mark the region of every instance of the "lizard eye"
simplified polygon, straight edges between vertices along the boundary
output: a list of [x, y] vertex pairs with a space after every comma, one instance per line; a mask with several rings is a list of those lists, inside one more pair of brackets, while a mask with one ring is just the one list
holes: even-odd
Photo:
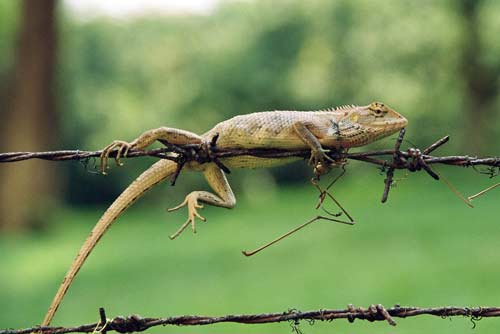
[[370, 104], [369, 108], [375, 116], [379, 117], [386, 113], [387, 113], [387, 109], [383, 103], [377, 102], [372, 102], [374, 103]]

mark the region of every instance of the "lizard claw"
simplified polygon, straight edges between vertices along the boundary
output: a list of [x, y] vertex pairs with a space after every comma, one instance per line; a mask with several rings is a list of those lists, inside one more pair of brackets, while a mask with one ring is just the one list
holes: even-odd
[[114, 150], [117, 149], [116, 157], [114, 158], [117, 166], [124, 166], [120, 159], [122, 156], [126, 157], [130, 149], [133, 148], [133, 144], [120, 140], [115, 140], [110, 144], [103, 149], [100, 158], [100, 165], [102, 174], [105, 175], [107, 174], [106, 171], [109, 167], [108, 162], [110, 153]]
[[197, 209], [203, 209], [203, 205], [198, 203], [198, 197], [196, 193], [192, 193], [187, 195], [184, 201], [178, 205], [174, 207], [167, 210], [168, 212], [172, 212], [177, 210], [187, 205], [188, 209], [188, 218], [184, 224], [173, 234], [169, 238], [173, 240], [178, 236], [190, 225], [194, 233], [196, 233], [195, 221], [196, 217], [205, 222], [207, 220], [197, 212]]
[[319, 177], [319, 176], [327, 174], [331, 169], [331, 165], [327, 164], [322, 163], [324, 162], [320, 162], [314, 166], [314, 170], [313, 171], [316, 176]]
[[309, 164], [314, 167], [314, 170], [315, 174], [320, 175], [325, 174], [330, 170], [329, 166], [333, 163], [335, 163], [335, 160], [331, 158], [326, 154], [327, 150], [321, 149], [319, 150], [315, 150], [311, 151], [311, 156], [309, 160]]

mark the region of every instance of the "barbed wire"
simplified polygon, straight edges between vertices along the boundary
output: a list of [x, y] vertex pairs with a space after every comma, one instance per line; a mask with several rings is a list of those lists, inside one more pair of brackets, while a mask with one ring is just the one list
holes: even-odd
[[500, 307], [456, 307], [452, 306], [428, 308], [422, 308], [411, 306], [404, 307], [397, 305], [387, 309], [380, 304], [373, 304], [366, 308], [360, 307], [356, 308], [350, 304], [347, 308], [338, 310], [330, 309], [322, 309], [303, 312], [296, 309], [290, 309], [285, 312], [256, 314], [230, 315], [212, 317], [210, 316], [188, 315], [174, 317], [156, 318], [143, 318], [137, 315], [133, 315], [125, 317], [117, 317], [108, 319], [103, 308], [99, 309], [100, 318], [99, 322], [72, 327], [42, 327], [38, 326], [21, 329], [8, 329], [0, 330], [0, 334], [24, 334], [33, 333], [50, 334], [77, 333], [105, 333], [109, 331], [115, 331], [120, 333], [141, 332], [153, 327], [170, 325], [181, 326], [192, 326], [209, 325], [219, 323], [259, 324], [270, 323], [289, 322], [296, 327], [302, 320], [312, 324], [316, 321], [329, 321], [346, 319], [352, 324], [355, 319], [373, 321], [386, 321], [389, 325], [396, 326], [395, 318], [404, 318], [425, 315], [430, 315], [443, 318], [461, 316], [469, 318], [474, 328], [479, 320], [490, 317], [500, 317]]
[[[404, 151], [390, 149], [352, 153], [335, 151], [328, 153], [333, 160], [352, 159], [387, 167], [392, 167], [396, 169], [413, 169], [418, 170], [423, 167], [414, 161], [412, 166], [405, 160], [417, 156], [419, 149], [411, 149]], [[434, 156], [428, 154], [448, 141], [450, 136], [446, 136], [419, 153], [425, 164], [442, 164], [467, 167], [480, 165], [494, 167], [500, 167], [500, 157], [480, 157], [468, 155]], [[100, 156], [103, 151], [62, 150], [58, 151], [34, 152], [14, 152], [0, 153], [0, 163], [14, 162], [32, 159], [38, 159], [55, 161], [82, 160]], [[163, 148], [148, 150], [138, 150], [130, 149], [126, 158], [134, 158], [148, 156], [179, 161], [179, 156], [173, 156], [168, 153], [185, 154], [184, 160], [200, 160], [200, 151], [203, 145], [189, 144], [187, 145], [169, 145]], [[310, 158], [310, 150], [259, 149], [217, 149], [213, 155], [219, 159], [246, 155], [263, 158], [277, 158], [298, 157], [306, 159]], [[381, 156], [394, 156], [398, 156], [404, 161], [393, 162], [377, 158]], [[117, 151], [112, 151], [109, 156], [115, 158]]]
[[[348, 159], [361, 161], [379, 166], [386, 173], [385, 186], [381, 202], [387, 200], [393, 181], [394, 171], [403, 169], [414, 172], [423, 170], [436, 180], [441, 178], [430, 166], [434, 164], [440, 164], [474, 168], [477, 172], [493, 177], [500, 174], [500, 157], [480, 157], [468, 155], [434, 156], [429, 154], [450, 140], [448, 135], [444, 137], [422, 150], [415, 148], [410, 148], [405, 151], [400, 150], [406, 129], [402, 129], [393, 149], [380, 150], [350, 153], [346, 150], [332, 150], [327, 153], [332, 160], [342, 163]], [[191, 161], [196, 161], [200, 163], [214, 162], [227, 173], [231, 172], [220, 159], [241, 156], [250, 156], [262, 158], [296, 158], [310, 159], [311, 150], [303, 150], [267, 149], [262, 148], [252, 149], [235, 148], [231, 149], [221, 149], [216, 146], [217, 134], [209, 144], [197, 144], [177, 145], [167, 144], [166, 147], [149, 150], [129, 150], [126, 158], [134, 158], [148, 156], [171, 160], [180, 164], [177, 172], [172, 179], [172, 184], [174, 184], [185, 163]], [[39, 159], [57, 161], [78, 160], [87, 164], [89, 159], [101, 156], [103, 151], [61, 150], [63, 151], [33, 152], [16, 152], [0, 153], [0, 163], [14, 162], [31, 159]], [[109, 154], [109, 158], [116, 158], [117, 150]], [[476, 168], [483, 165], [487, 169], [481, 170]]]

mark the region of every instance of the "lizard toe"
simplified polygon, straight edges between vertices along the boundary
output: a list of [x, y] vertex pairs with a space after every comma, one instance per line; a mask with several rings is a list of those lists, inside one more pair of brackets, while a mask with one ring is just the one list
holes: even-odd
[[117, 148], [117, 152], [115, 157], [115, 161], [118, 166], [122, 166], [123, 164], [120, 159], [123, 155], [125, 158], [128, 153], [129, 149], [133, 146], [131, 144], [125, 141], [119, 140], [115, 140], [103, 149], [100, 155], [100, 166], [102, 174], [106, 176], [106, 170], [109, 169], [109, 157], [112, 152]]
[[168, 237], [172, 240], [173, 240], [180, 235], [191, 222], [192, 221], [188, 218], [184, 224], [173, 234]]
[[186, 196], [186, 199], [178, 205], [174, 207], [167, 209], [168, 212], [172, 212], [178, 210], [183, 207], [187, 205], [188, 203], [188, 199]]

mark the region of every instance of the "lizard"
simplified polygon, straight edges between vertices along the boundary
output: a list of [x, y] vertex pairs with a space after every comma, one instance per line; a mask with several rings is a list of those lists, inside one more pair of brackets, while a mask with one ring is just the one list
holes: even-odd
[[[264, 148], [294, 150], [311, 150], [309, 163], [315, 168], [316, 173], [326, 173], [333, 162], [325, 153], [333, 149], [345, 149], [362, 146], [392, 134], [405, 127], [408, 122], [404, 117], [388, 106], [380, 102], [374, 102], [365, 106], [350, 105], [315, 111], [272, 111], [258, 112], [237, 116], [221, 122], [202, 135], [175, 128], [163, 127], [147, 131], [131, 142], [116, 140], [104, 148], [100, 157], [102, 172], [106, 173], [110, 153], [117, 150], [116, 161], [118, 165], [122, 165], [120, 158], [125, 157], [130, 149], [142, 150], [156, 142], [176, 145], [209, 143], [214, 136], [218, 136], [217, 149], [253, 148]], [[177, 163], [166, 158], [155, 163], [132, 182], [107, 209], [96, 224], [72, 263], [53, 300], [43, 321], [42, 326], [49, 326], [57, 309], [75, 277], [89, 255], [108, 228], [131, 204], [150, 188], [174, 174], [177, 169]], [[169, 238], [174, 239], [188, 226], [195, 232], [195, 220], [207, 220], [197, 212], [206, 204], [230, 209], [236, 205], [236, 200], [223, 170], [214, 162], [201, 163], [190, 161], [185, 164], [184, 168], [203, 173], [214, 193], [206, 191], [194, 191], [188, 194], [180, 204], [167, 211], [173, 211], [187, 206], [188, 217], [185, 223]], [[264, 158], [252, 156], [224, 157], [221, 161], [227, 168], [247, 168], [270, 167], [285, 164], [301, 158], [294, 157], [280, 158]]]

